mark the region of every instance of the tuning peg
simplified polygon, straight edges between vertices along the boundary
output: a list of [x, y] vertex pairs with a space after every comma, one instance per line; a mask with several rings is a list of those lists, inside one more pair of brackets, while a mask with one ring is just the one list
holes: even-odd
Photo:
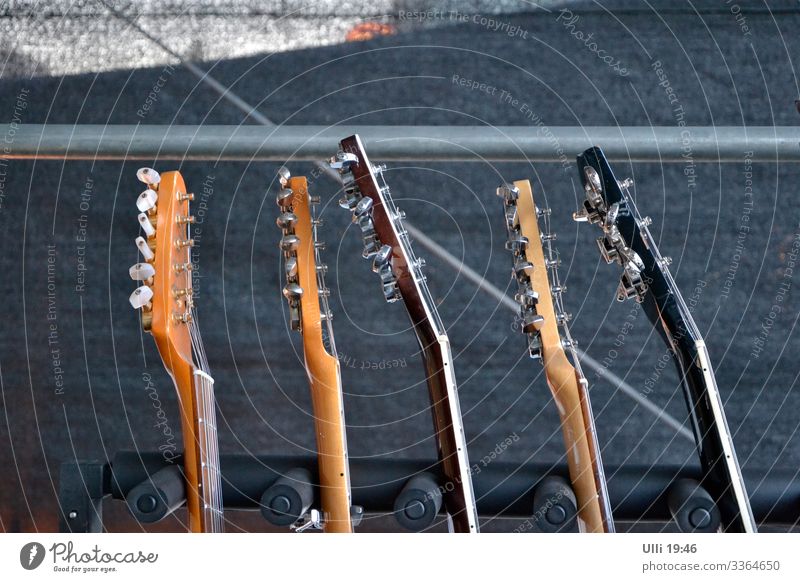
[[152, 189], [148, 188], [141, 193], [137, 199], [136, 205], [140, 212], [144, 213], [152, 210], [155, 206], [159, 195]]
[[277, 175], [280, 183], [283, 188], [287, 188], [291, 176], [290, 171], [284, 165], [278, 169]]
[[544, 325], [545, 321], [544, 317], [528, 309], [523, 316], [522, 331], [525, 333], [535, 333], [540, 331]]
[[338, 203], [341, 208], [348, 210], [353, 211], [361, 198], [361, 196], [356, 189], [346, 189], [343, 197], [339, 199]]
[[509, 238], [506, 243], [506, 249], [516, 253], [524, 252], [527, 248], [529, 242], [527, 238], [516, 232], [509, 233]]
[[153, 292], [151, 288], [145, 285], [143, 285], [133, 291], [129, 298], [130, 303], [134, 309], [139, 309], [147, 306], [150, 302], [153, 296]]
[[188, 201], [194, 201], [195, 197], [196, 196], [192, 193], [180, 193], [180, 191], [177, 195], [177, 199], [179, 202]]
[[389, 245], [383, 245], [377, 252], [374, 256], [373, 263], [373, 271], [378, 273], [383, 266], [388, 264], [390, 258], [392, 253], [392, 247]]
[[645, 216], [639, 221], [639, 225], [641, 229], [642, 228], [650, 226], [653, 222], [651, 217], [649, 216]]
[[302, 297], [304, 290], [296, 283], [289, 283], [283, 288], [283, 293], [287, 300], [292, 301], [298, 300]]
[[570, 313], [565, 312], [561, 312], [557, 314], [557, 320], [560, 325], [562, 325], [572, 320], [572, 314]]
[[292, 203], [292, 198], [294, 194], [293, 190], [289, 188], [285, 188], [280, 190], [276, 196], [276, 201], [279, 207], [284, 208], [290, 207]]
[[528, 287], [523, 287], [515, 296], [516, 301], [524, 307], [529, 307], [534, 306], [538, 303], [539, 297], [538, 293], [534, 290]]
[[542, 242], [546, 242], [553, 241], [557, 239], [557, 237], [556, 233], [541, 233], [540, 236]]
[[144, 167], [137, 170], [136, 175], [139, 181], [152, 186], [157, 186], [160, 182], [160, 174], [155, 170], [148, 167]]
[[137, 263], [130, 267], [129, 272], [131, 279], [138, 281], [145, 281], [151, 278], [155, 275], [155, 270], [152, 264], [146, 262], [144, 263]]
[[349, 171], [349, 167], [351, 164], [358, 163], [358, 159], [356, 155], [352, 153], [347, 153], [340, 151], [330, 159], [329, 164], [332, 169], [336, 169], [343, 173]]
[[146, 261], [152, 261], [155, 256], [153, 252], [150, 248], [147, 242], [143, 237], [139, 236], [135, 240], [137, 246], [142, 255]]
[[181, 249], [189, 247], [195, 247], [195, 240], [191, 238], [187, 239], [179, 239], [175, 241], [176, 248]]
[[530, 262], [523, 260], [519, 260], [514, 263], [513, 270], [514, 275], [519, 279], [525, 276], [530, 277], [533, 273], [534, 266]]
[[506, 183], [501, 186], [497, 188], [497, 195], [503, 198], [506, 202], [511, 203], [515, 202], [519, 196], [519, 191], [518, 187], [511, 183]]
[[155, 235], [156, 231], [147, 214], [141, 212], [138, 216], [138, 220], [147, 237], [151, 237]]
[[297, 257], [291, 256], [286, 260], [284, 268], [286, 276], [288, 280], [294, 282], [297, 278], [298, 272], [298, 268]]
[[585, 188], [588, 193], [590, 191], [597, 196], [603, 192], [602, 182], [598, 173], [592, 166], [584, 166], [584, 174], [586, 178], [586, 184]]
[[662, 256], [658, 261], [659, 265], [662, 267], [667, 267], [672, 264], [673, 261], [671, 257], [667, 256]]
[[319, 273], [325, 274], [328, 272], [328, 268], [327, 264], [322, 263], [318, 263], [317, 265], [316, 263], [316, 271]]
[[293, 234], [283, 236], [280, 242], [280, 246], [281, 250], [288, 253], [296, 251], [299, 247], [300, 241], [299, 237]]
[[615, 261], [620, 261], [620, 255], [615, 245], [605, 236], [597, 238], [596, 242], [602, 258], [609, 264]]
[[536, 206], [535, 209], [538, 218], [546, 217], [550, 216], [552, 212], [550, 208], [544, 208]]
[[529, 357], [532, 359], [542, 359], [542, 345], [541, 338], [540, 334], [536, 333], [529, 333], [528, 336], [528, 341]]
[[193, 224], [196, 222], [196, 218], [194, 215], [190, 215], [184, 216], [179, 215], [175, 217], [178, 224]]
[[275, 221], [278, 227], [284, 230], [290, 229], [294, 229], [295, 225], [297, 224], [298, 218], [294, 213], [290, 212], [282, 212]]
[[551, 287], [551, 291], [553, 295], [558, 295], [566, 292], [567, 288], [565, 285], [552, 285]]
[[617, 182], [619, 187], [622, 189], [626, 189], [626, 190], [633, 186], [634, 182], [631, 178], [625, 178], [624, 180], [620, 181]]
[[372, 198], [368, 197], [362, 197], [360, 201], [356, 204], [353, 210], [354, 217], [361, 217], [367, 215], [372, 209], [374, 204]]
[[616, 223], [620, 208], [619, 202], [615, 202], [609, 206], [605, 218], [605, 227], [609, 228]]

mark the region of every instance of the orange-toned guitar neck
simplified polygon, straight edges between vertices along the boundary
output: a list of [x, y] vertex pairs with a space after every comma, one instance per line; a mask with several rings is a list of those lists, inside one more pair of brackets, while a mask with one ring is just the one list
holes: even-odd
[[570, 476], [578, 505], [578, 516], [581, 531], [602, 532], [613, 529], [613, 523], [603, 502], [605, 487], [600, 457], [594, 433], [594, 426], [586, 381], [569, 360], [565, 352], [559, 331], [548, 272], [536, 210], [529, 180], [513, 182], [519, 191], [516, 220], [522, 234], [529, 242], [524, 252], [527, 260], [532, 266], [529, 274], [532, 289], [538, 293], [537, 313], [545, 318], [540, 329], [541, 353], [546, 377], [560, 416]]
[[[303, 291], [300, 301], [300, 312], [305, 362], [311, 393], [318, 451], [319, 479], [322, 509], [324, 514], [323, 527], [325, 532], [340, 533], [351, 533], [353, 529], [351, 517], [351, 500], [342, 389], [339, 360], [327, 350], [335, 351], [329, 326], [329, 315], [325, 300], [326, 312], [321, 310], [320, 279], [316, 257], [314, 227], [306, 177], [291, 177], [287, 186], [293, 191], [291, 210], [298, 218], [293, 231], [300, 241], [297, 253], [298, 282]], [[323, 335], [323, 324], [328, 332]]]
[[159, 193], [155, 218], [156, 235], [148, 241], [155, 254], [152, 263], [154, 268], [152, 308], [142, 316], [146, 329], [153, 335], [164, 365], [174, 382], [179, 401], [184, 447], [184, 474], [186, 481], [186, 503], [189, 520], [189, 530], [193, 532], [213, 532], [222, 530], [221, 495], [213, 389], [213, 380], [196, 366], [193, 356], [191, 334], [192, 281], [190, 268], [191, 258], [188, 243], [189, 200], [183, 178], [178, 171], [162, 173], [159, 185], [153, 187]]

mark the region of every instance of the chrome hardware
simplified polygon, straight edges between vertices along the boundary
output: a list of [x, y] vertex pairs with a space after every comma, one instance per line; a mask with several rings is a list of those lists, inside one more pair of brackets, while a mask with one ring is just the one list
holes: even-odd
[[597, 171], [592, 166], [584, 166], [584, 174], [586, 178], [586, 184], [585, 189], [587, 193], [591, 192], [595, 197], [599, 197], [603, 191], [602, 181]]
[[556, 240], [557, 236], [555, 233], [546, 233], [542, 232], [540, 235], [542, 242], [548, 242]]
[[277, 176], [282, 188], [286, 188], [288, 184], [291, 177], [290, 171], [284, 165], [277, 170]]
[[559, 258], [551, 259], [549, 258], [545, 258], [545, 264], [546, 268], [550, 269], [554, 269], [559, 267], [561, 264], [561, 259]]
[[557, 321], [559, 325], [563, 325], [568, 322], [572, 320], [572, 314], [570, 313], [565, 312], [561, 312], [557, 314]]
[[633, 186], [634, 181], [630, 178], [625, 178], [624, 180], [620, 181], [618, 181], [618, 186], [622, 189], [626, 189], [626, 190]]
[[317, 250], [325, 250], [327, 246], [325, 242], [321, 242], [317, 241], [318, 242], [314, 242], [314, 249]]
[[289, 304], [290, 310], [290, 324], [292, 329], [298, 331], [301, 329], [300, 309], [300, 300], [303, 294], [303, 289], [296, 283], [290, 282], [283, 288], [283, 293]]
[[514, 264], [513, 268], [513, 272], [516, 278], [522, 282], [524, 280], [529, 279], [533, 272], [534, 267], [531, 263], [525, 260], [517, 260]]
[[298, 270], [297, 257], [291, 256], [287, 258], [284, 267], [286, 277], [289, 282], [296, 282], [298, 277]]
[[544, 317], [536, 313], [532, 310], [528, 310], [523, 313], [523, 318], [522, 331], [525, 333], [538, 333], [544, 325], [545, 321]]
[[539, 300], [539, 296], [538, 293], [529, 287], [525, 286], [526, 287], [521, 288], [515, 296], [516, 301], [524, 307], [535, 307]]
[[623, 301], [634, 296], [639, 303], [643, 302], [645, 293], [647, 289], [647, 285], [642, 278], [641, 269], [633, 262], [627, 262], [624, 266], [617, 292], [617, 301]]
[[356, 155], [352, 153], [347, 153], [340, 151], [330, 159], [329, 164], [332, 169], [339, 170], [340, 173], [344, 173], [350, 171], [350, 165], [359, 163]]
[[284, 188], [277, 193], [276, 198], [276, 202], [280, 208], [286, 208], [291, 207], [292, 201], [294, 194], [293, 190], [289, 188]]
[[318, 263], [317, 265], [316, 263], [316, 270], [319, 274], [320, 273], [324, 274], [328, 272], [328, 268], [327, 264]]
[[276, 222], [277, 226], [285, 231], [293, 230], [298, 221], [298, 217], [294, 213], [290, 212], [283, 212], [277, 217]]
[[369, 215], [373, 207], [373, 202], [372, 198], [368, 197], [362, 197], [356, 204], [354, 208], [353, 207], [354, 220]]
[[286, 253], [290, 253], [294, 252], [298, 249], [300, 244], [300, 238], [293, 234], [283, 236], [281, 240], [279, 245], [282, 251]]
[[551, 293], [554, 295], [559, 295], [565, 293], [567, 289], [565, 285], [561, 285], [555, 284], [551, 286]]
[[673, 261], [671, 257], [667, 256], [664, 256], [659, 259], [659, 265], [662, 267], [667, 267], [671, 265]]
[[611, 242], [607, 236], [597, 238], [596, 242], [601, 255], [608, 265], [616, 261], [622, 262], [616, 246]]
[[384, 164], [373, 164], [372, 167], [372, 171], [376, 176], [382, 173], [386, 170], [387, 170], [387, 166]]
[[515, 203], [519, 196], [519, 190], [514, 184], [506, 183], [499, 187], [498, 187], [496, 192], [498, 196], [502, 197], [507, 203]]
[[548, 217], [550, 216], [552, 212], [550, 208], [544, 208], [536, 207], [536, 210], [537, 218], [543, 218]]
[[529, 243], [528, 239], [517, 232], [512, 231], [509, 235], [509, 239], [507, 241], [505, 245], [506, 249], [511, 251], [516, 254], [524, 252], [526, 250]]
[[322, 529], [322, 515], [320, 511], [315, 509], [311, 509], [308, 516], [304, 517], [305, 522], [300, 525], [293, 525], [291, 526], [298, 534], [309, 529]]
[[641, 228], [649, 227], [652, 223], [653, 222], [651, 217], [649, 216], [644, 216], [639, 222], [640, 229]]

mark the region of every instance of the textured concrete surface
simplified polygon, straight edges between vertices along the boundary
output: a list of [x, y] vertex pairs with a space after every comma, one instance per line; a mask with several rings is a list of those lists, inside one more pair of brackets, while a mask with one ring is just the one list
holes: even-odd
[[[437, 124], [472, 124], [527, 125], [539, 133], [558, 125], [796, 125], [799, 15], [787, 3], [777, 15], [755, 8], [745, 16], [749, 34], [727, 9], [693, 12], [691, 8], [601, 10], [503, 15], [503, 31], [470, 20], [425, 27], [376, 40], [205, 62], [202, 66], [277, 122], [296, 124]], [[172, 431], [179, 430], [173, 390], [149, 336], [142, 335], [126, 297], [133, 288], [126, 271], [136, 259], [135, 163], [1, 160], [0, 233], [3, 258], [0, 353], [0, 463], [8, 469], [0, 493], [3, 530], [54, 530], [57, 465], [70, 458], [103, 458], [120, 448], [154, 449], [167, 443], [144, 378], [150, 375]], [[685, 164], [615, 164], [618, 174], [633, 176], [639, 209], [652, 216], [662, 252], [673, 257], [673, 272], [687, 296], [696, 295], [695, 317], [707, 339], [742, 464], [766, 477], [773, 468], [796, 470], [800, 459], [796, 280], [787, 268], [800, 227], [796, 201], [798, 168], [781, 163], [734, 164], [693, 164], [689, 153]], [[207, 191], [199, 252], [199, 306], [203, 336], [216, 380], [223, 451], [306, 454], [314, 449], [309, 397], [296, 334], [287, 329], [278, 258], [273, 164], [180, 163], [179, 167], [195, 192]], [[386, 178], [412, 222], [496, 286], [511, 292], [501, 206], [493, 191], [500, 181], [531, 178], [537, 198], [552, 207], [575, 336], [583, 348], [676, 417], [685, 420], [684, 401], [671, 366], [658, 363], [667, 350], [632, 304], [613, 301], [618, 271], [602, 263], [594, 247], [595, 230], [570, 220], [580, 197], [574, 159], [560, 164], [392, 164]], [[321, 178], [311, 185], [322, 198], [337, 347], [342, 357], [352, 456], [433, 457], [434, 450], [421, 362], [401, 304], [385, 305], [347, 214], [336, 205], [336, 185]], [[560, 429], [540, 367], [526, 358], [524, 341], [511, 327], [511, 313], [420, 248], [428, 261], [428, 279], [453, 344], [471, 458], [479, 460], [511, 433], [522, 438], [502, 454], [503, 461], [564, 460]], [[181, 67], [138, 67], [158, 51], [124, 26], [113, 33], [132, 48], [127, 70], [64, 76], [19, 74], [19, 67], [0, 78], [0, 119], [34, 123], [251, 123]], [[589, 371], [603, 455], [608, 463], [696, 463], [691, 444]], [[107, 523], [111, 529], [138, 529], [121, 510], [112, 509]], [[136, 115], [160, 77], [166, 79], [144, 118]], [[764, 351], [756, 358], [752, 349], [765, 321], [771, 322]], [[234, 516], [243, 529], [265, 529], [257, 518]], [[458, 84], [460, 78], [479, 81], [497, 90], [471, 90]], [[626, 320], [634, 323], [622, 346], [613, 344]], [[63, 392], [57, 386], [54, 349], [63, 372]], [[311, 171], [311, 165], [287, 161], [295, 174]], [[86, 266], [84, 288], [78, 291], [81, 258]], [[163, 38], [183, 50], [186, 40]], [[745, 193], [752, 180], [752, 210]], [[162, 171], [176, 165], [153, 160]], [[486, 529], [512, 529], [503, 521]]]

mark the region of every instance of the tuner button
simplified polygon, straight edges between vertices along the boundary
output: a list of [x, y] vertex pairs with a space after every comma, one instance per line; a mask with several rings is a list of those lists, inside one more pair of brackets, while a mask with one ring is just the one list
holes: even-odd
[[349, 171], [349, 165], [359, 162], [356, 155], [352, 153], [347, 153], [340, 151], [330, 159], [329, 164], [332, 169], [338, 169], [342, 173]]
[[521, 260], [523, 261], [517, 261], [514, 265], [513, 270], [516, 277], [519, 278], [523, 276], [531, 276], [534, 268], [531, 262]]
[[588, 191], [592, 191], [596, 195], [602, 194], [603, 189], [600, 177], [597, 171], [592, 166], [584, 166], [584, 174], [586, 178], [586, 184], [585, 189]]
[[283, 237], [280, 242], [280, 249], [287, 253], [296, 251], [299, 247], [300, 241], [299, 237], [293, 234], [290, 234]]
[[524, 316], [522, 330], [525, 333], [535, 333], [540, 331], [544, 325], [545, 321], [544, 316], [535, 313], [527, 312]]
[[153, 292], [151, 288], [145, 285], [143, 285], [133, 291], [129, 298], [130, 303], [134, 309], [139, 309], [148, 305], [153, 297]]
[[295, 301], [301, 298], [303, 294], [303, 289], [298, 284], [294, 283], [289, 283], [283, 288], [283, 293], [287, 300], [291, 301]]
[[276, 220], [278, 227], [285, 230], [294, 228], [298, 221], [298, 217], [294, 213], [290, 212], [284, 212], [280, 214]]
[[519, 196], [519, 189], [512, 183], [505, 183], [497, 189], [497, 195], [503, 198], [508, 202], [512, 202], [517, 200]]
[[287, 259], [285, 263], [285, 270], [286, 276], [288, 280], [293, 281], [297, 279], [298, 271], [297, 257], [292, 256]]
[[526, 307], [534, 306], [538, 303], [539, 297], [538, 293], [534, 290], [526, 287], [516, 294], [516, 298], [517, 302]]
[[372, 198], [368, 197], [363, 197], [355, 206], [353, 211], [355, 216], [358, 217], [364, 216], [370, 212], [373, 207], [373, 202]]
[[286, 188], [291, 177], [290, 171], [284, 166], [278, 169], [277, 175], [280, 183], [283, 188]]
[[292, 203], [292, 198], [294, 193], [292, 189], [288, 188], [285, 188], [278, 192], [276, 197], [276, 201], [279, 207], [283, 208], [290, 207]]
[[137, 199], [136, 205], [140, 212], [144, 213], [150, 211], [155, 207], [158, 197], [157, 193], [153, 190], [148, 188], [141, 193]]
[[147, 237], [152, 237], [156, 235], [156, 231], [149, 218], [143, 211], [138, 216], [138, 220]]
[[155, 270], [152, 264], [144, 262], [146, 263], [137, 263], [130, 267], [129, 272], [131, 279], [138, 281], [146, 281], [155, 275]]
[[527, 238], [517, 233], [511, 233], [509, 239], [506, 243], [506, 249], [516, 253], [523, 252], [526, 250], [529, 242]]
[[154, 253], [150, 248], [147, 242], [143, 237], [140, 236], [136, 238], [136, 245], [146, 261], [152, 261], [154, 258]]
[[615, 224], [619, 213], [620, 208], [619, 203], [615, 202], [609, 206], [605, 219], [605, 224], [607, 228]]
[[379, 267], [389, 262], [392, 252], [392, 247], [389, 245], [382, 245], [380, 249], [377, 252], [374, 257], [374, 265]]
[[154, 186], [160, 184], [160, 174], [155, 170], [148, 167], [144, 167], [137, 170], [136, 175], [139, 180], [140, 181], [148, 185]]

